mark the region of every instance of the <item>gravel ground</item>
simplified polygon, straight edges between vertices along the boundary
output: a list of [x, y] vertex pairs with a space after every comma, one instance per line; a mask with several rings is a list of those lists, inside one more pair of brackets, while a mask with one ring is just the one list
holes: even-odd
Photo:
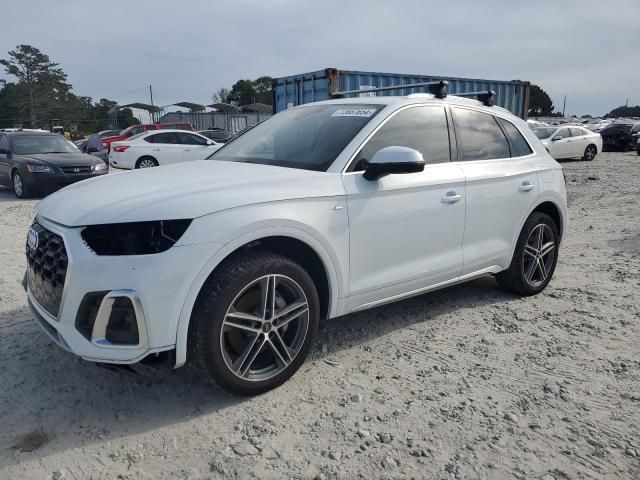
[[352, 478], [517, 479], [640, 479], [640, 359], [638, 341], [640, 326], [640, 197], [639, 160], [635, 153], [604, 153], [593, 162], [563, 162], [570, 198], [570, 227], [553, 281], [543, 294], [525, 300], [500, 291], [490, 277], [324, 323], [317, 346], [303, 368], [281, 388], [256, 398], [237, 398], [202, 383], [190, 369], [139, 368], [137, 375], [114, 372], [77, 359], [52, 344], [28, 315], [19, 281], [24, 270], [24, 237], [32, 218], [33, 201], [16, 201], [10, 192], [0, 190], [0, 386], [0, 478], [25, 479], [289, 478], [312, 479]]

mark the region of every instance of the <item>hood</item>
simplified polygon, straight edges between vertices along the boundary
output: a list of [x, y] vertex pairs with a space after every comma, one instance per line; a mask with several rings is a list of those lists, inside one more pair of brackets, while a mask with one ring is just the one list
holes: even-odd
[[99, 162], [96, 161], [96, 157], [79, 152], [77, 153], [41, 154], [19, 155], [19, 159], [36, 164], [48, 164], [57, 166], [70, 165], [84, 166], [85, 165], [92, 165]]
[[194, 218], [227, 209], [251, 204], [290, 199], [345, 195], [340, 174], [235, 162], [202, 160], [153, 168], [110, 174], [73, 184], [43, 199], [36, 207], [37, 214], [62, 225], [71, 226], [169, 219]]

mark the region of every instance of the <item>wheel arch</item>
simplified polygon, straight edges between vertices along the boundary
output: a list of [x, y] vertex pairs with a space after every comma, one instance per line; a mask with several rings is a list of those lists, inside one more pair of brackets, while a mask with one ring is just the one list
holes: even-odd
[[206, 282], [227, 259], [251, 250], [262, 250], [281, 254], [295, 261], [305, 268], [316, 284], [321, 302], [321, 319], [336, 316], [339, 311], [338, 300], [342, 286], [334, 260], [320, 242], [307, 233], [290, 227], [274, 228], [262, 228], [246, 234], [235, 240], [226, 244], [212, 256], [202, 269], [192, 284], [181, 311], [176, 334], [176, 368], [185, 364], [187, 357], [189, 329], [194, 308], [203, 287]]
[[545, 200], [537, 205], [527, 216], [527, 219], [533, 212], [539, 212], [544, 213], [550, 216], [556, 225], [557, 227], [560, 238], [562, 240], [564, 228], [564, 220], [560, 208], [553, 202], [549, 200]]

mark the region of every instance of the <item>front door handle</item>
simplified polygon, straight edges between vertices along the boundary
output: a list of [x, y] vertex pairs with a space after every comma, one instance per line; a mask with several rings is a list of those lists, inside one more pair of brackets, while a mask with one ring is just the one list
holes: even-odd
[[535, 187], [533, 184], [527, 181], [526, 181], [522, 183], [523, 184], [519, 187], [519, 191], [522, 192], [527, 192], [532, 191]]
[[458, 194], [454, 191], [449, 191], [445, 196], [441, 197], [441, 202], [445, 204], [452, 204], [458, 202], [462, 197], [463, 196]]

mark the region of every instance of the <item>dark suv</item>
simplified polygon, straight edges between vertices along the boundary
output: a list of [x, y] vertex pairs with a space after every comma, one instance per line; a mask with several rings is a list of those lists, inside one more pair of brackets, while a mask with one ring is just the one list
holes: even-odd
[[603, 139], [603, 151], [626, 151], [636, 149], [636, 140], [640, 131], [640, 123], [625, 122], [623, 123], [614, 123], [603, 129], [600, 133]]
[[26, 198], [35, 193], [48, 193], [78, 181], [108, 173], [108, 167], [101, 159], [91, 155], [83, 153], [71, 142], [61, 135], [47, 132], [19, 131], [13, 132], [0, 133], [0, 185], [13, 187], [15, 194], [18, 198]]

